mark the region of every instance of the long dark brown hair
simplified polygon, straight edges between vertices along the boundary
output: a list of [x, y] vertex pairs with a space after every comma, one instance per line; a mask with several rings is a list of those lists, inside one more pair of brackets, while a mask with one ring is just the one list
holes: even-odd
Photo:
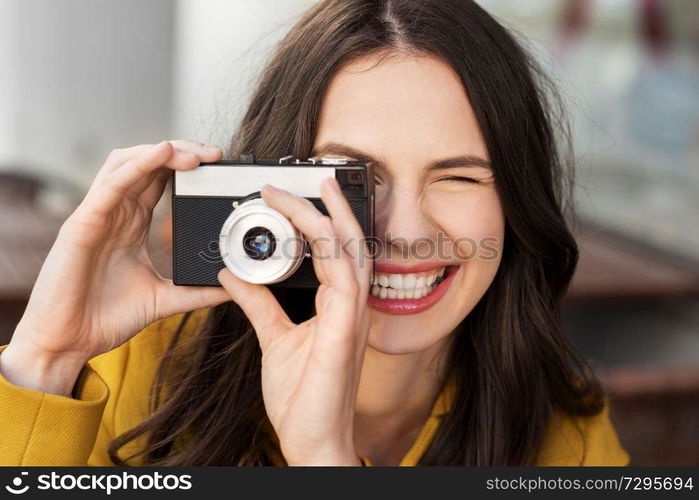
[[[604, 392], [590, 368], [561, 331], [560, 305], [578, 260], [577, 246], [566, 224], [565, 207], [570, 185], [569, 137], [551, 81], [514, 36], [472, 0], [325, 0], [311, 7], [284, 38], [263, 71], [239, 130], [233, 137], [228, 153], [254, 152], [258, 157], [271, 158], [292, 154], [303, 159], [311, 155], [322, 99], [333, 74], [346, 62], [370, 54], [410, 53], [435, 55], [450, 64], [459, 75], [476, 116], [489, 153], [506, 220], [505, 241], [501, 264], [489, 289], [454, 334], [447, 372], [455, 376], [457, 390], [453, 405], [419, 464], [424, 465], [534, 465], [554, 407], [572, 415], [588, 416], [598, 413], [604, 405]], [[190, 342], [180, 342], [182, 323], [163, 359], [152, 388], [151, 417], [112, 441], [109, 452], [114, 463], [127, 465], [132, 458], [149, 465], [267, 465], [279, 460], [278, 445], [263, 406], [260, 375], [261, 353], [252, 326], [237, 305], [231, 302], [213, 308], [201, 332]], [[273, 293], [296, 322], [312, 316], [314, 291], [288, 294], [279, 289]], [[120, 447], [143, 437], [144, 447], [123, 460], [117, 454]]]

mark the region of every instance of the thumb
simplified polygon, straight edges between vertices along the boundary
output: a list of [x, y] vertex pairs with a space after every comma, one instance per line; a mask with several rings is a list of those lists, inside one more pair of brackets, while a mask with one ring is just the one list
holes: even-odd
[[288, 316], [270, 290], [264, 285], [250, 283], [240, 279], [224, 267], [218, 274], [219, 281], [230, 296], [241, 308], [251, 323], [258, 337], [260, 345], [263, 350], [274, 337], [281, 334], [293, 325]]
[[178, 286], [173, 284], [172, 280], [163, 280], [165, 283], [165, 299], [160, 309], [163, 317], [168, 317], [172, 315], [220, 304], [231, 299], [229, 293], [224, 289], [220, 287], [208, 286]]

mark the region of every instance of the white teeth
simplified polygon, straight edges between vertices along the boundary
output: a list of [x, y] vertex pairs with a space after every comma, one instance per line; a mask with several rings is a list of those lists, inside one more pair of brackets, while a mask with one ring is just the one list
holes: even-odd
[[371, 295], [383, 299], [419, 299], [433, 292], [436, 287], [434, 286], [428, 286], [417, 289], [410, 290], [402, 289], [395, 289], [387, 287], [382, 287], [378, 285], [374, 285], [371, 289]]
[[409, 273], [411, 274], [404, 275], [403, 278], [403, 288], [407, 290], [415, 289], [416, 287], [416, 279], [415, 274]]
[[403, 288], [403, 276], [399, 274], [391, 274], [389, 277], [389, 283], [390, 287], [396, 289]]
[[436, 287], [435, 283], [445, 275], [446, 268], [442, 268], [430, 275], [422, 275], [418, 277], [415, 273], [399, 274], [384, 274], [380, 273], [373, 275], [371, 280], [372, 286], [370, 292], [372, 296], [384, 299], [419, 299], [433, 292]]

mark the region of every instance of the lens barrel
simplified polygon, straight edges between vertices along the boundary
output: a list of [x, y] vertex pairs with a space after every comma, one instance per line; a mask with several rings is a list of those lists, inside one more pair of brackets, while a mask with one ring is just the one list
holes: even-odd
[[260, 198], [252, 198], [240, 203], [227, 218], [219, 235], [219, 249], [226, 267], [239, 278], [252, 283], [265, 284], [277, 283], [290, 277], [299, 267], [305, 254], [304, 242], [300, 233], [285, 216], [270, 207]]

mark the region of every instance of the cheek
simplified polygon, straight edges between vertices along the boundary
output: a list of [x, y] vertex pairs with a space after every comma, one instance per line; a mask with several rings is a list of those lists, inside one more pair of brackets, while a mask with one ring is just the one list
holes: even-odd
[[426, 214], [441, 231], [452, 240], [474, 241], [480, 244], [484, 241], [490, 241], [490, 247], [500, 247], [503, 241], [505, 221], [499, 197], [494, 188], [474, 187], [474, 189], [448, 193], [443, 192], [430, 194], [427, 198], [424, 207]]

